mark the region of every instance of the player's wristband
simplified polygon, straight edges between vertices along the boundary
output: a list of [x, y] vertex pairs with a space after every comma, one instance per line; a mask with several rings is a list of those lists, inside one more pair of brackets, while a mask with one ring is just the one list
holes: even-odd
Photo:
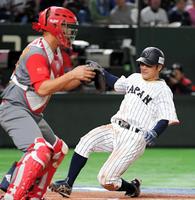
[[158, 136], [161, 135], [168, 126], [168, 120], [160, 120], [152, 130], [154, 130]]
[[104, 69], [103, 72], [104, 70], [104, 72], [106, 83], [109, 87], [114, 88], [114, 86], [115, 82], [120, 78], [118, 77], [113, 75]]

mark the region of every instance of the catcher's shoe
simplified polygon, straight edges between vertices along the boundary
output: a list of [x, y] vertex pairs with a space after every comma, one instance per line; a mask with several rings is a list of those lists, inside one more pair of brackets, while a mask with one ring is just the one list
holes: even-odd
[[133, 193], [130, 193], [126, 192], [125, 195], [127, 196], [134, 197], [138, 197], [140, 194], [140, 189], [141, 181], [137, 179], [135, 179], [131, 181], [131, 183], [135, 190]]
[[8, 177], [9, 175], [8, 174], [4, 176], [2, 182], [0, 184], [0, 189], [5, 192], [7, 192], [7, 189], [10, 183], [10, 180], [9, 180], [11, 177], [12, 176]]
[[69, 198], [72, 191], [72, 187], [68, 186], [70, 185], [68, 184], [66, 179], [64, 180], [60, 180], [53, 183], [49, 186], [49, 189], [52, 189], [50, 190], [58, 193], [64, 197]]

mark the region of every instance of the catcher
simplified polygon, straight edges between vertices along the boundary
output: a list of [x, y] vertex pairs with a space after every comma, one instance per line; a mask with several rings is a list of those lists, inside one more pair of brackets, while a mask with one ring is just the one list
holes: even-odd
[[[111, 118], [111, 123], [94, 128], [81, 138], [75, 149], [70, 165], [67, 177], [63, 180], [57, 181], [50, 186], [51, 190], [57, 192], [65, 197], [69, 197], [72, 191], [73, 185], [82, 168], [84, 167], [89, 157], [92, 152], [110, 152], [110, 155], [100, 170], [98, 176], [99, 183], [106, 189], [112, 191], [121, 191], [125, 192], [125, 195], [131, 197], [138, 197], [140, 193], [140, 182], [137, 178], [129, 182], [121, 177], [123, 174], [144, 152], [146, 145], [150, 145], [155, 139], [162, 134], [169, 124], [179, 123], [178, 121], [173, 100], [173, 94], [165, 82], [165, 81], [159, 78], [159, 74], [164, 66], [164, 53], [159, 49], [155, 47], [149, 47], [144, 49], [141, 55], [137, 60], [140, 65], [141, 73], [134, 73], [127, 77], [122, 76], [119, 78], [109, 73], [105, 70], [101, 70], [107, 84], [118, 92], [126, 94], [117, 113]], [[91, 67], [95, 65], [94, 61], [91, 65]], [[100, 82], [102, 82], [103, 78], [99, 78]], [[101, 68], [97, 63], [97, 68]]]
[[0, 106], [0, 124], [12, 139], [17, 148], [24, 152], [23, 157], [10, 169], [9, 174], [5, 177], [11, 176], [10, 184], [8, 179], [4, 178], [1, 184], [1, 188], [7, 193], [0, 199], [25, 200], [40, 200], [44, 199], [44, 195], [49, 184], [56, 170], [62, 161], [64, 157], [68, 152], [68, 148], [64, 141], [58, 138], [44, 119], [42, 114], [52, 94], [58, 91], [70, 90], [80, 85], [83, 81], [88, 82], [95, 77], [95, 73], [85, 65], [79, 66], [64, 75], [63, 61], [60, 47], [70, 48], [72, 43], [75, 38], [78, 28], [78, 23], [76, 17], [70, 10], [60, 7], [49, 7], [40, 13], [38, 22], [33, 24], [33, 28], [38, 31], [43, 33], [43, 37], [38, 38], [29, 44], [24, 50], [18, 61], [14, 72], [8, 85], [5, 89], [2, 95], [2, 102]]

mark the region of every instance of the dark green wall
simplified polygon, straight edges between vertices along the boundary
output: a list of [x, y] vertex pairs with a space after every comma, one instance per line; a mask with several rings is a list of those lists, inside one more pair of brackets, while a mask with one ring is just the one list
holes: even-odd
[[[85, 40], [89, 42], [91, 44], [97, 44], [102, 48], [119, 48], [121, 44], [121, 41], [125, 38], [132, 38], [134, 45], [135, 39], [135, 29], [133, 28], [125, 28], [121, 29], [117, 28], [110, 28], [106, 26], [99, 27], [95, 26], [80, 26], [79, 29], [78, 34], [76, 38], [78, 40]], [[14, 39], [20, 44], [21, 48], [20, 50], [22, 50], [28, 43], [28, 37], [31, 36], [37, 36], [41, 35], [35, 31], [33, 31], [30, 24], [25, 25], [13, 24], [0, 24], [0, 49], [6, 49], [15, 50], [15, 48], [14, 43], [10, 42], [3, 42], [3, 38], [5, 35], [11, 36], [15, 36], [19, 37]]]
[[[162, 27], [154, 28], [155, 27], [149, 28], [125, 28], [121, 29], [117, 28], [111, 28], [104, 26], [100, 27], [92, 26], [88, 26], [84, 27], [80, 26], [78, 35], [77, 39], [81, 40], [85, 40], [92, 44], [99, 44], [101, 48], [113, 48], [115, 49], [120, 48], [122, 40], [125, 38], [131, 38], [133, 43], [137, 48], [137, 55], [139, 55], [142, 49], [148, 46], [157, 46], [161, 48], [165, 53], [166, 57], [166, 64], [168, 67], [175, 62], [181, 62], [184, 66], [184, 70], [189, 77], [195, 82], [195, 65], [194, 67], [195, 59], [195, 47], [194, 43], [195, 39], [195, 28], [191, 27], [169, 28], [160, 28]], [[15, 50], [15, 46], [13, 42], [3, 42], [4, 36], [16, 36], [15, 39], [21, 48], [19, 49], [22, 50], [26, 46], [28, 42], [29, 36], [38, 36], [39, 34], [32, 30], [31, 25], [3, 24], [0, 27], [0, 49], [6, 49]]]
[[[45, 118], [53, 129], [57, 135], [64, 139], [69, 146], [71, 147], [75, 146], [78, 142], [80, 137], [86, 133], [91, 129], [97, 126], [108, 123], [112, 115], [115, 114], [119, 107], [122, 99], [123, 99], [123, 95], [105, 94], [79, 94], [73, 93], [71, 94], [62, 94], [54, 95], [51, 101], [46, 110], [45, 114]], [[193, 122], [194, 122], [195, 104], [195, 96], [175, 96], [175, 103], [177, 111], [181, 124], [177, 126], [169, 127], [162, 136], [158, 138], [156, 146], [159, 147], [195, 147], [195, 128]], [[0, 146], [10, 145], [9, 142], [10, 140], [2, 130], [0, 131], [1, 137]]]

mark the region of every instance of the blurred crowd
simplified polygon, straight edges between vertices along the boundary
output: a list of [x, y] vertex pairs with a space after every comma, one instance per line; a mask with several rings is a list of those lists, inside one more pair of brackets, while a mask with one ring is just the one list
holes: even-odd
[[8, 22], [25, 23], [29, 23], [36, 20], [38, 13], [46, 8], [50, 6], [61, 6], [66, 7], [73, 11], [78, 18], [80, 24], [120, 24], [137, 25], [139, 21], [141, 26], [195, 26], [195, 0], [143, 0], [138, 2], [138, 0], [0, 0], [0, 22], [3, 23]]
[[172, 90], [173, 94], [190, 94], [193, 92], [195, 92], [195, 86], [190, 78], [185, 74], [183, 65], [181, 63], [177, 62], [176, 62], [172, 64], [170, 68], [166, 68], [162, 71], [160, 75], [166, 82], [170, 88]]

